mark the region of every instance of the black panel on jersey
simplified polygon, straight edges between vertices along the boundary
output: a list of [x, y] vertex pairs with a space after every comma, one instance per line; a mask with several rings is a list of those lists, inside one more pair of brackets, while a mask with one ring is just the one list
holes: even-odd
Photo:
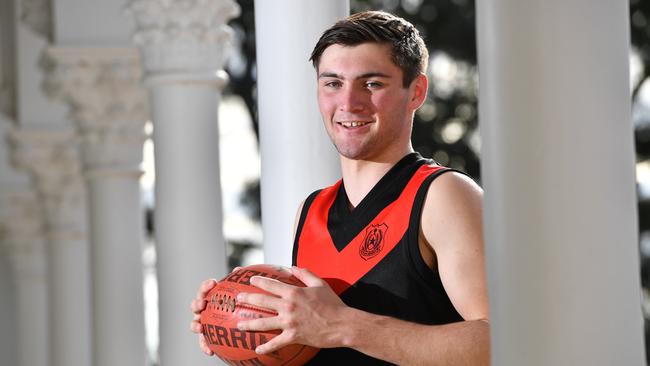
[[444, 292], [443, 286], [437, 271], [434, 272], [424, 261], [421, 254], [418, 242], [420, 232], [419, 230], [424, 202], [429, 188], [434, 179], [443, 174], [449, 172], [457, 172], [466, 175], [463, 172], [453, 169], [446, 168], [435, 173], [426, 178], [416, 194], [409, 222], [409, 229], [407, 232], [409, 245], [405, 249], [404, 255], [408, 259], [411, 266], [418, 278], [426, 283], [434, 284], [436, 290]]
[[374, 358], [368, 356], [362, 353], [349, 348], [330, 348], [326, 349], [321, 349], [314, 358], [308, 361], [304, 366], [330, 366], [334, 365], [349, 366], [389, 366], [394, 364]]
[[339, 252], [343, 250], [350, 241], [355, 237], [388, 205], [397, 199], [417, 169], [425, 163], [431, 163], [431, 161], [421, 157], [419, 153], [410, 153], [404, 157], [383, 176], [363, 199], [356, 208], [350, 211], [348, 197], [344, 187], [345, 183], [341, 184], [335, 200], [329, 210], [327, 227], [333, 242]]

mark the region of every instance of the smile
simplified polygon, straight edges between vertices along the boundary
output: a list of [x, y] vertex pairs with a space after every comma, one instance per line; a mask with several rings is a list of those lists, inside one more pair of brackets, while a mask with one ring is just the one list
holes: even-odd
[[368, 124], [372, 122], [366, 121], [350, 121], [348, 122], [336, 122], [340, 125], [346, 128], [349, 128], [360, 127]]

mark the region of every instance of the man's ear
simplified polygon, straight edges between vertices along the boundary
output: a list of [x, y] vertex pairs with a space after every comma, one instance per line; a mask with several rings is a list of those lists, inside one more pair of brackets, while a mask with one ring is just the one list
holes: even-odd
[[409, 88], [410, 90], [409, 95], [410, 93], [409, 107], [414, 111], [421, 107], [426, 99], [428, 88], [428, 79], [426, 75], [421, 72], [412, 82]]

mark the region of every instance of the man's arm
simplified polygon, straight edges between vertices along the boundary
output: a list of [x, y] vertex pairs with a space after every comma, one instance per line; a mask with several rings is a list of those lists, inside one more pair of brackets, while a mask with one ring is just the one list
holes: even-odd
[[259, 330], [282, 329], [283, 333], [258, 348], [259, 353], [267, 353], [290, 343], [300, 343], [322, 348], [333, 347], [349, 347], [374, 357], [397, 364], [410, 365], [489, 365], [489, 338], [488, 307], [482, 234], [482, 201], [480, 188], [468, 178], [456, 173], [446, 173], [436, 179], [429, 189], [422, 213], [421, 235], [425, 244], [431, 247], [444, 286], [454, 306], [465, 321], [436, 326], [418, 324], [369, 313], [346, 306], [324, 281], [305, 269], [292, 268], [293, 274], [307, 284], [308, 288], [297, 288], [268, 278], [252, 277], [251, 283], [280, 297], [273, 297], [256, 294], [242, 294], [237, 300], [273, 309], [278, 312], [278, 316], [242, 322], [239, 326], [243, 329]]

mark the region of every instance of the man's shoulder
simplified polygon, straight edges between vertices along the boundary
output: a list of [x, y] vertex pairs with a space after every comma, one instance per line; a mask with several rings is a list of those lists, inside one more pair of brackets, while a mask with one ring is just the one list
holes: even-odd
[[465, 203], [482, 199], [483, 191], [479, 185], [469, 176], [461, 172], [454, 170], [446, 170], [441, 174], [429, 185], [424, 205], [425, 210], [434, 208], [437, 210], [449, 208], [454, 210], [454, 206]]
[[482, 243], [482, 202], [483, 192], [479, 185], [466, 175], [455, 171], [450, 171], [440, 176], [432, 182], [428, 189], [421, 215], [421, 228], [424, 235], [424, 239], [439, 256], [453, 248], [469, 247], [474, 248]]
[[430, 164], [425, 166], [432, 170], [432, 174], [437, 176], [430, 186], [430, 189], [440, 190], [455, 189], [468, 189], [481, 190], [480, 186], [476, 182], [476, 181], [466, 173], [455, 169], [434, 164]]

